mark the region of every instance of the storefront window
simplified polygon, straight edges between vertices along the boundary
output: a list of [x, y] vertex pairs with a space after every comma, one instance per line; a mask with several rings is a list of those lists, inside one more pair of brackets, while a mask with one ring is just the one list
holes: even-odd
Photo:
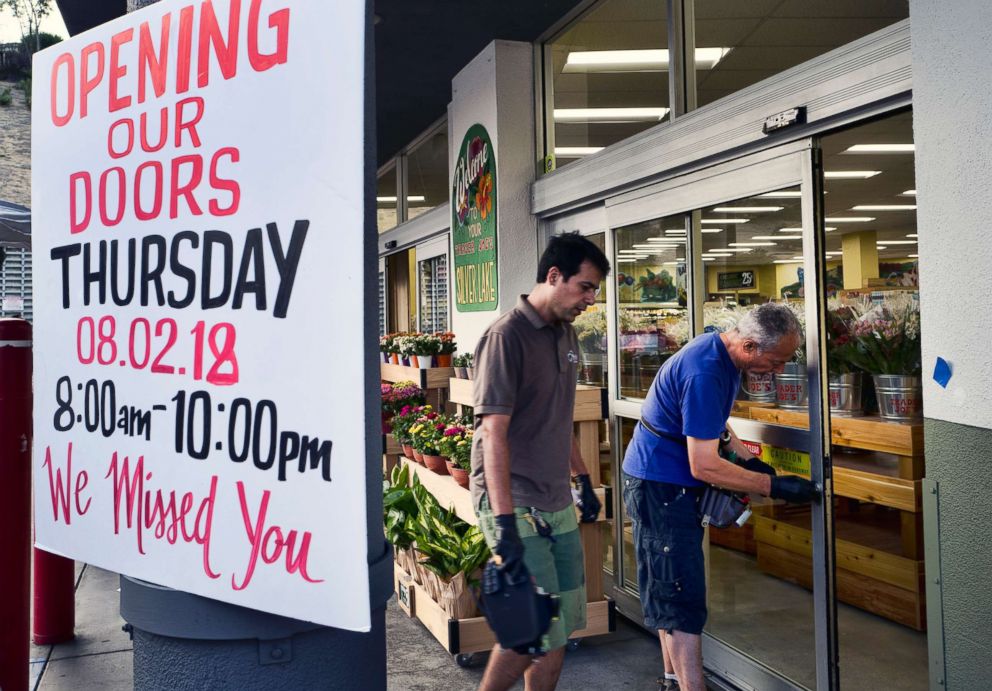
[[[863, 670], [864, 685], [924, 690], [928, 685], [923, 578], [922, 517], [919, 491], [925, 468], [922, 444], [913, 442], [912, 431], [922, 432], [922, 412], [918, 265], [912, 113], [905, 112], [822, 137], [826, 223], [836, 229], [827, 234], [827, 362], [831, 421], [834, 443], [832, 450], [838, 566], [838, 623], [841, 666]], [[850, 439], [852, 426], [871, 427], [872, 433], [859, 440]], [[882, 440], [894, 431], [903, 432], [902, 440], [887, 445]], [[862, 643], [867, 639], [880, 642], [869, 650]], [[859, 559], [858, 554], [872, 554], [871, 560]], [[892, 494], [902, 488], [903, 500]]]
[[[604, 387], [607, 385], [607, 327], [606, 292], [602, 283], [595, 303], [578, 316], [573, 324], [579, 341], [580, 355], [579, 383], [588, 385]], [[605, 252], [605, 232], [585, 236]]]
[[690, 330], [687, 310], [686, 275], [686, 217], [680, 215], [627, 226], [616, 230], [615, 279], [617, 283], [619, 376], [621, 397], [641, 399], [645, 397], [656, 374], [664, 362], [690, 339]]
[[448, 148], [447, 127], [446, 122], [442, 127], [429, 135], [407, 155], [407, 199], [408, 209], [407, 220], [415, 218], [422, 213], [447, 201], [448, 162], [447, 158]]
[[545, 45], [548, 108], [546, 136], [549, 156], [552, 152], [558, 168], [668, 119], [669, 115], [667, 29], [667, 4], [662, 0], [605, 0]]
[[448, 266], [446, 254], [441, 254], [419, 262], [419, 299], [420, 331], [427, 333], [444, 332], [449, 330], [448, 285]]
[[378, 232], [381, 233], [396, 226], [398, 222], [397, 193], [397, 178], [395, 165], [392, 165], [389, 169], [379, 174], [377, 181], [376, 205], [377, 209], [377, 224]]
[[[618, 485], [618, 490], [621, 494], [622, 540], [621, 553], [622, 587], [636, 594], [639, 590], [637, 575], [636, 553], [634, 545], [632, 523], [627, 515], [626, 508], [623, 504], [622, 491], [622, 485]], [[622, 464], [624, 451], [631, 441], [637, 421], [630, 419], [617, 417], [621, 444], [619, 448], [617, 459], [618, 466]], [[612, 554], [610, 562], [612, 566]]]
[[873, 0], [869, 2], [828, 2], [786, 1], [694, 0], [696, 52], [696, 103], [703, 106], [815, 57], [909, 17], [907, 0]]

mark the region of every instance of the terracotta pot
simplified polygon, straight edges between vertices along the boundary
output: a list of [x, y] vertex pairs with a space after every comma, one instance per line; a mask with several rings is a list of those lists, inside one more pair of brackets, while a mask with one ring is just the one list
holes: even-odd
[[415, 460], [415, 453], [412, 446], [409, 444], [401, 444], [405, 458]]
[[398, 353], [391, 353], [390, 356], [390, 361], [394, 364], [399, 364], [399, 361], [400, 362]]
[[452, 359], [452, 354], [448, 353], [449, 354], [439, 354], [435, 356], [436, 366], [441, 367], [450, 367]]
[[444, 457], [445, 462], [447, 469], [448, 467], [449, 475], [453, 469], [457, 467], [451, 459], [447, 457]]
[[415, 461], [423, 465], [424, 463], [424, 455], [420, 452], [414, 448], [413, 451], [413, 456]]
[[424, 454], [423, 457], [425, 465], [432, 471], [441, 475], [448, 475], [448, 470], [444, 459], [442, 456], [436, 455]]
[[462, 469], [457, 466], [455, 466], [450, 469], [450, 474], [454, 479], [458, 485], [465, 488], [469, 488], [469, 472]]

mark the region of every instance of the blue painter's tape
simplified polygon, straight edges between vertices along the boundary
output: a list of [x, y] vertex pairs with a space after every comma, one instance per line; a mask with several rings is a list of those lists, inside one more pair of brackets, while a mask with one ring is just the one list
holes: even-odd
[[941, 357], [937, 357], [933, 375], [933, 379], [941, 386], [945, 388], [952, 376], [952, 370], [950, 364]]

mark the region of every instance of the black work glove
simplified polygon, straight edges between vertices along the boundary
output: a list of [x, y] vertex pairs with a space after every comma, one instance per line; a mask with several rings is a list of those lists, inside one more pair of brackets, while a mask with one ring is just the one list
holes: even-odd
[[497, 527], [497, 541], [493, 551], [500, 559], [500, 569], [504, 572], [511, 583], [516, 584], [530, 577], [523, 560], [524, 547], [516, 525], [516, 517], [513, 513], [496, 515], [494, 519]]
[[758, 457], [749, 457], [751, 458], [740, 460], [739, 465], [745, 469], [754, 472], [763, 473], [773, 477], [777, 475], [776, 471], [773, 467], [757, 458]]
[[591, 523], [596, 521], [602, 505], [595, 493], [588, 474], [580, 474], [575, 478], [579, 491], [579, 498], [577, 505], [580, 510], [582, 523]]
[[817, 494], [815, 487], [811, 481], [797, 476], [786, 475], [771, 477], [771, 484], [770, 497], [774, 499], [781, 499], [791, 503], [810, 503]]

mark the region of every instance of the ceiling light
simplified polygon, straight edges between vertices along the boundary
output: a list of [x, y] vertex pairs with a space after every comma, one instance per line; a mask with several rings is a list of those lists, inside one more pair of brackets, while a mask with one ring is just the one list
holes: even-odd
[[795, 256], [791, 259], [796, 260], [804, 260], [804, 257], [800, 255], [801, 256]]
[[867, 223], [875, 220], [875, 217], [826, 217], [824, 221], [835, 223]]
[[[664, 49], [633, 49], [629, 50], [575, 51], [568, 54], [563, 72], [567, 73], [578, 72], [656, 72], [668, 70], [670, 57], [669, 51]], [[711, 47], [709, 48], [695, 48], [694, 55], [696, 69], [712, 69], [730, 52], [732, 48]]]
[[635, 258], [629, 257], [621, 257], [616, 259], [616, 263], [629, 263], [639, 261]]
[[648, 122], [661, 121], [667, 114], [670, 108], [658, 107], [629, 107], [621, 108], [614, 107], [610, 108], [596, 108], [554, 109], [554, 121], [559, 122], [604, 122], [609, 123]]
[[908, 254], [907, 256], [910, 258], [918, 258], [918, 254]]
[[724, 218], [722, 219], [713, 218], [709, 219], [701, 219], [700, 224], [740, 224], [749, 222], [750, 219], [736, 218]]
[[803, 195], [801, 191], [781, 191], [779, 192], [774, 192], [757, 195], [760, 198], [799, 198]]
[[916, 240], [889, 240], [887, 241], [879, 241], [875, 244], [894, 245], [913, 245], [918, 244]]
[[825, 171], [823, 176], [827, 179], [867, 179], [882, 173], [879, 171], [841, 170], [843, 171]]
[[852, 210], [861, 211], [894, 211], [913, 210], [917, 209], [916, 205], [856, 205], [850, 209]]
[[555, 146], [554, 151], [555, 155], [559, 157], [579, 157], [594, 154], [602, 150], [605, 147], [559, 147]]
[[915, 189], [912, 189], [902, 192], [900, 196], [916, 196], [916, 191]]
[[801, 236], [791, 236], [787, 235], [783, 236], [771, 236], [758, 235], [750, 237], [750, 240], [779, 241], [783, 240], [785, 241], [789, 241], [802, 240]]
[[[380, 203], [394, 203], [398, 200], [396, 196], [377, 196], [376, 201]], [[407, 202], [424, 202], [426, 198], [422, 195], [411, 195], [407, 197]]]
[[850, 147], [841, 153], [844, 154], [869, 154], [878, 153], [882, 154], [889, 153], [913, 153], [915, 149], [914, 144], [859, 144]]
[[725, 257], [734, 256], [733, 252], [726, 250], [711, 250], [704, 253], [710, 256]]
[[703, 257], [702, 260], [704, 262], [709, 262], [716, 261], [716, 259], [711, 257]]
[[729, 247], [727, 248], [721, 248], [716, 250], [712, 250], [711, 252], [732, 253], [748, 253], [754, 251], [750, 248], [736, 247], [731, 248]]
[[797, 260], [791, 259], [789, 260], [774, 260], [773, 264], [789, 264], [802, 263], [804, 262]]
[[683, 237], [686, 233], [687, 232], [683, 229], [669, 229], [671, 230], [667, 230], [663, 231], [667, 234], [674, 235], [683, 235]]
[[618, 250], [618, 254], [640, 254], [641, 252], [640, 250], [626, 249], [621, 249], [623, 250]]
[[831, 232], [836, 230], [836, 227], [827, 226], [826, 228], [825, 226], [825, 232]]
[[906, 234], [906, 237], [911, 238], [918, 238], [918, 234], [914, 233], [910, 233], [912, 234]]
[[800, 228], [781, 228], [776, 232], [787, 233], [802, 233], [804, 229]]
[[727, 243], [731, 247], [757, 247], [770, 246], [774, 246], [778, 243], [772, 242], [738, 242], [734, 243]]
[[700, 232], [706, 234], [711, 234], [723, 232], [724, 228], [702, 228]]
[[878, 250], [882, 250], [887, 249], [887, 246], [881, 245], [877, 245], [876, 249]]
[[712, 209], [713, 212], [724, 213], [749, 213], [772, 212], [780, 211], [785, 207], [777, 206], [742, 206], [738, 207], [716, 207]]
[[827, 256], [840, 256], [844, 253], [840, 251], [828, 251], [824, 253]]

